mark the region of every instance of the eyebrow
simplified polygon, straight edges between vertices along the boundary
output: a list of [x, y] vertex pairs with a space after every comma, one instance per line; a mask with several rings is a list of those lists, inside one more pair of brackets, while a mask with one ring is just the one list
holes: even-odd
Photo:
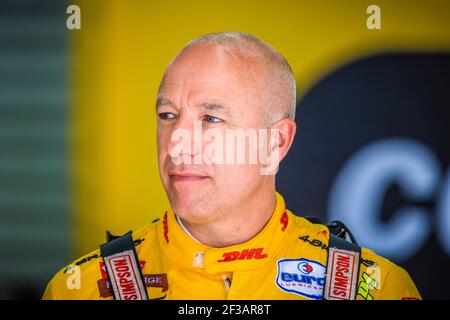
[[209, 110], [222, 110], [226, 108], [222, 105], [222, 104], [214, 102], [204, 102], [200, 104], [197, 106], [208, 109]]
[[161, 106], [168, 105], [172, 105], [172, 102], [169, 100], [163, 97], [159, 96], [158, 98], [157, 96], [156, 104], [156, 108], [160, 107]]
[[[221, 110], [225, 109], [224, 105], [221, 104], [216, 102], [203, 102], [196, 106], [210, 110]], [[160, 96], [156, 98], [156, 108], [167, 105], [173, 105], [171, 101], [170, 100]]]

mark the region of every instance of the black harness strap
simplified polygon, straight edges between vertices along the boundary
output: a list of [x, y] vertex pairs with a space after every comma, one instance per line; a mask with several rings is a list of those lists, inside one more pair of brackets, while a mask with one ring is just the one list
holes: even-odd
[[[328, 225], [329, 235], [327, 267], [323, 297], [326, 300], [355, 300], [356, 298], [361, 259], [361, 248], [358, 244], [348, 228], [342, 222], [335, 220]], [[304, 217], [311, 222], [322, 224], [321, 220], [315, 217]]]
[[328, 247], [331, 248], [335, 248], [353, 252], [361, 253], [361, 248], [358, 244], [354, 243], [352, 243], [337, 236], [331, 233], [330, 234], [329, 243]]
[[134, 244], [131, 231], [120, 237], [113, 236], [108, 232], [107, 234], [108, 242], [100, 246], [100, 250], [105, 265], [105, 269], [108, 275], [115, 300], [148, 300], [148, 298], [144, 279]]
[[361, 257], [361, 249], [359, 245], [345, 240], [331, 233], [330, 234], [328, 249], [327, 274], [326, 275], [323, 299], [330, 300], [355, 300], [356, 297]]

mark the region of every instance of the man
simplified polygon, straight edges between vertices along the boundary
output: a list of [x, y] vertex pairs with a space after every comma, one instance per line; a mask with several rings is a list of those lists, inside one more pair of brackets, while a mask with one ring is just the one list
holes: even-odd
[[[45, 299], [278, 299], [419, 299], [420, 295], [410, 277], [402, 268], [366, 249], [347, 243], [336, 246], [330, 244], [333, 238], [327, 226], [313, 223], [290, 212], [285, 206], [284, 200], [275, 190], [275, 174], [279, 163], [287, 154], [296, 133], [295, 115], [296, 97], [295, 79], [288, 63], [275, 49], [252, 35], [235, 32], [207, 34], [188, 43], [168, 66], [161, 82], [156, 103], [160, 176], [171, 205], [161, 218], [133, 234], [134, 246], [141, 269], [129, 264], [137, 277], [132, 276], [128, 269], [113, 265], [106, 249], [94, 251], [63, 269], [50, 282], [44, 295]], [[79, 286], [70, 285], [76, 270], [80, 277]], [[234, 143], [239, 136], [243, 131], [249, 143]], [[146, 290], [133, 285], [140, 278]], [[235, 160], [244, 154], [243, 161]], [[258, 161], [253, 161], [256, 152]]]

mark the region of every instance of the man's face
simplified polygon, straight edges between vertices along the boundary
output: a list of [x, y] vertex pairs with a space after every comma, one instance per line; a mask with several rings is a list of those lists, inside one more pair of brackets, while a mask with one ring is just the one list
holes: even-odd
[[[251, 197], [254, 197], [270, 177], [262, 175], [258, 164], [250, 164], [247, 157], [244, 164], [204, 163], [208, 155], [207, 143], [195, 144], [194, 122], [197, 121], [197, 130], [201, 127], [203, 134], [209, 129], [215, 129], [216, 133], [220, 131], [225, 139], [227, 129], [252, 129], [257, 131], [261, 126], [263, 114], [261, 110], [260, 93], [262, 88], [263, 64], [257, 61], [243, 61], [212, 45], [197, 45], [184, 51], [169, 68], [159, 91], [157, 105], [159, 170], [162, 181], [174, 211], [184, 219], [192, 223], [204, 223], [210, 221], [220, 220], [228, 209], [237, 207]], [[180, 140], [173, 141], [173, 137], [181, 130], [193, 137], [188, 150], [174, 152], [175, 148], [180, 146]], [[200, 153], [202, 157], [201, 163], [194, 163], [194, 157]], [[248, 152], [250, 146], [246, 145], [244, 152]], [[191, 164], [187, 163], [187, 159], [191, 159]], [[234, 148], [238, 152], [243, 152]]]

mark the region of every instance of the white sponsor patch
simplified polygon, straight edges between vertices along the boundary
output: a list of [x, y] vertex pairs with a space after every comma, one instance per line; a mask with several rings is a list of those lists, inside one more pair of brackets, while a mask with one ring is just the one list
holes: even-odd
[[323, 298], [323, 294], [325, 279], [325, 266], [316, 261], [301, 258], [299, 259], [282, 259], [278, 260], [278, 272], [276, 280], [277, 286], [284, 291], [301, 295], [307, 298], [319, 300]]
[[116, 300], [146, 300], [146, 290], [141, 281], [138, 281], [140, 275], [138, 267], [132, 250], [129, 250], [110, 256], [104, 258], [105, 262], [105, 265], [109, 275]]
[[196, 252], [193, 259], [193, 266], [197, 268], [203, 268], [204, 266], [204, 252]]
[[360, 253], [333, 248], [329, 248], [329, 252], [327, 272], [328, 276], [326, 282], [324, 295], [326, 300], [354, 300], [356, 293], [356, 287], [359, 258], [359, 254]]

